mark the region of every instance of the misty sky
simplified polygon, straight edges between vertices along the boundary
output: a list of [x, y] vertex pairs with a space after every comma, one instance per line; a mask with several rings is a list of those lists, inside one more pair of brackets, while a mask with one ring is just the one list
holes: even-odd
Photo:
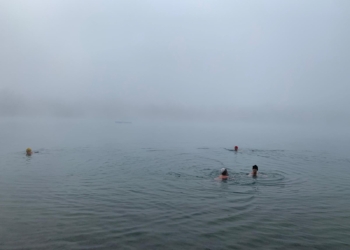
[[70, 117], [101, 116], [116, 119], [148, 118], [193, 120], [252, 121], [336, 122], [349, 124], [350, 62], [350, 0], [314, 0], [226, 1], [185, 0], [167, 1], [159, 0], [125, 1], [109, 0], [0, 0], [0, 116], [47, 116]]

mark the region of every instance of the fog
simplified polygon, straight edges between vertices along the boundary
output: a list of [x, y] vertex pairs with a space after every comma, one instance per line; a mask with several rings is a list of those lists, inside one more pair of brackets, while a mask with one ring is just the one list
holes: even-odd
[[151, 120], [205, 122], [238, 122], [306, 125], [313, 124], [338, 127], [350, 125], [349, 97], [350, 85], [350, 29], [350, 1], [299, 1], [293, 0], [257, 1], [139, 1], [41, 0], [25, 1], [0, 1], [0, 119], [19, 117], [96, 118], [118, 120]]

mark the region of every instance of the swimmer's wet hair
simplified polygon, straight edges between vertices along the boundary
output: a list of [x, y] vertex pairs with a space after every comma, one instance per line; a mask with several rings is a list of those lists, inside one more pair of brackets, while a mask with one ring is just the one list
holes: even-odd
[[221, 175], [225, 175], [224, 176], [228, 175], [228, 172], [226, 168], [222, 168], [221, 171]]
[[258, 170], [258, 167], [259, 166], [255, 165], [251, 167], [253, 168], [251, 169], [255, 169]]

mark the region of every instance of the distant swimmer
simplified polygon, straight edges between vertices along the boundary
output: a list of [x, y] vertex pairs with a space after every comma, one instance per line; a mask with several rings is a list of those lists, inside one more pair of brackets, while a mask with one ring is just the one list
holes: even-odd
[[31, 148], [27, 148], [26, 151], [26, 155], [29, 156], [30, 156], [34, 153], [40, 153], [37, 151], [33, 152]]
[[257, 165], [253, 165], [255, 166], [252, 166], [252, 169], [251, 176], [256, 177], [257, 175], [258, 170], [258, 166]]
[[229, 177], [228, 172], [226, 168], [223, 168], [220, 170], [221, 174], [218, 178], [218, 179], [223, 180], [227, 180]]
[[32, 152], [31, 148], [27, 148], [26, 150], [26, 154], [27, 156], [31, 156], [33, 152]]

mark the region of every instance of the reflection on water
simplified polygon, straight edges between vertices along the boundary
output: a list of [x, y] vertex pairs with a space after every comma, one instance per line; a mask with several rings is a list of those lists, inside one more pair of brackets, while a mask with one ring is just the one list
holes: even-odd
[[[213, 249], [319, 249], [345, 249], [350, 243], [348, 236], [350, 232], [349, 200], [344, 198], [350, 195], [348, 160], [311, 152], [275, 150], [242, 149], [238, 153], [219, 148], [195, 147], [191, 150], [142, 147], [125, 147], [109, 144], [97, 147], [44, 148], [31, 157], [23, 157], [23, 152], [11, 153], [0, 159], [1, 172], [0, 179], [0, 249]], [[228, 168], [230, 180], [215, 181], [221, 167]], [[253, 164], [259, 165], [258, 177], [249, 176]]]

